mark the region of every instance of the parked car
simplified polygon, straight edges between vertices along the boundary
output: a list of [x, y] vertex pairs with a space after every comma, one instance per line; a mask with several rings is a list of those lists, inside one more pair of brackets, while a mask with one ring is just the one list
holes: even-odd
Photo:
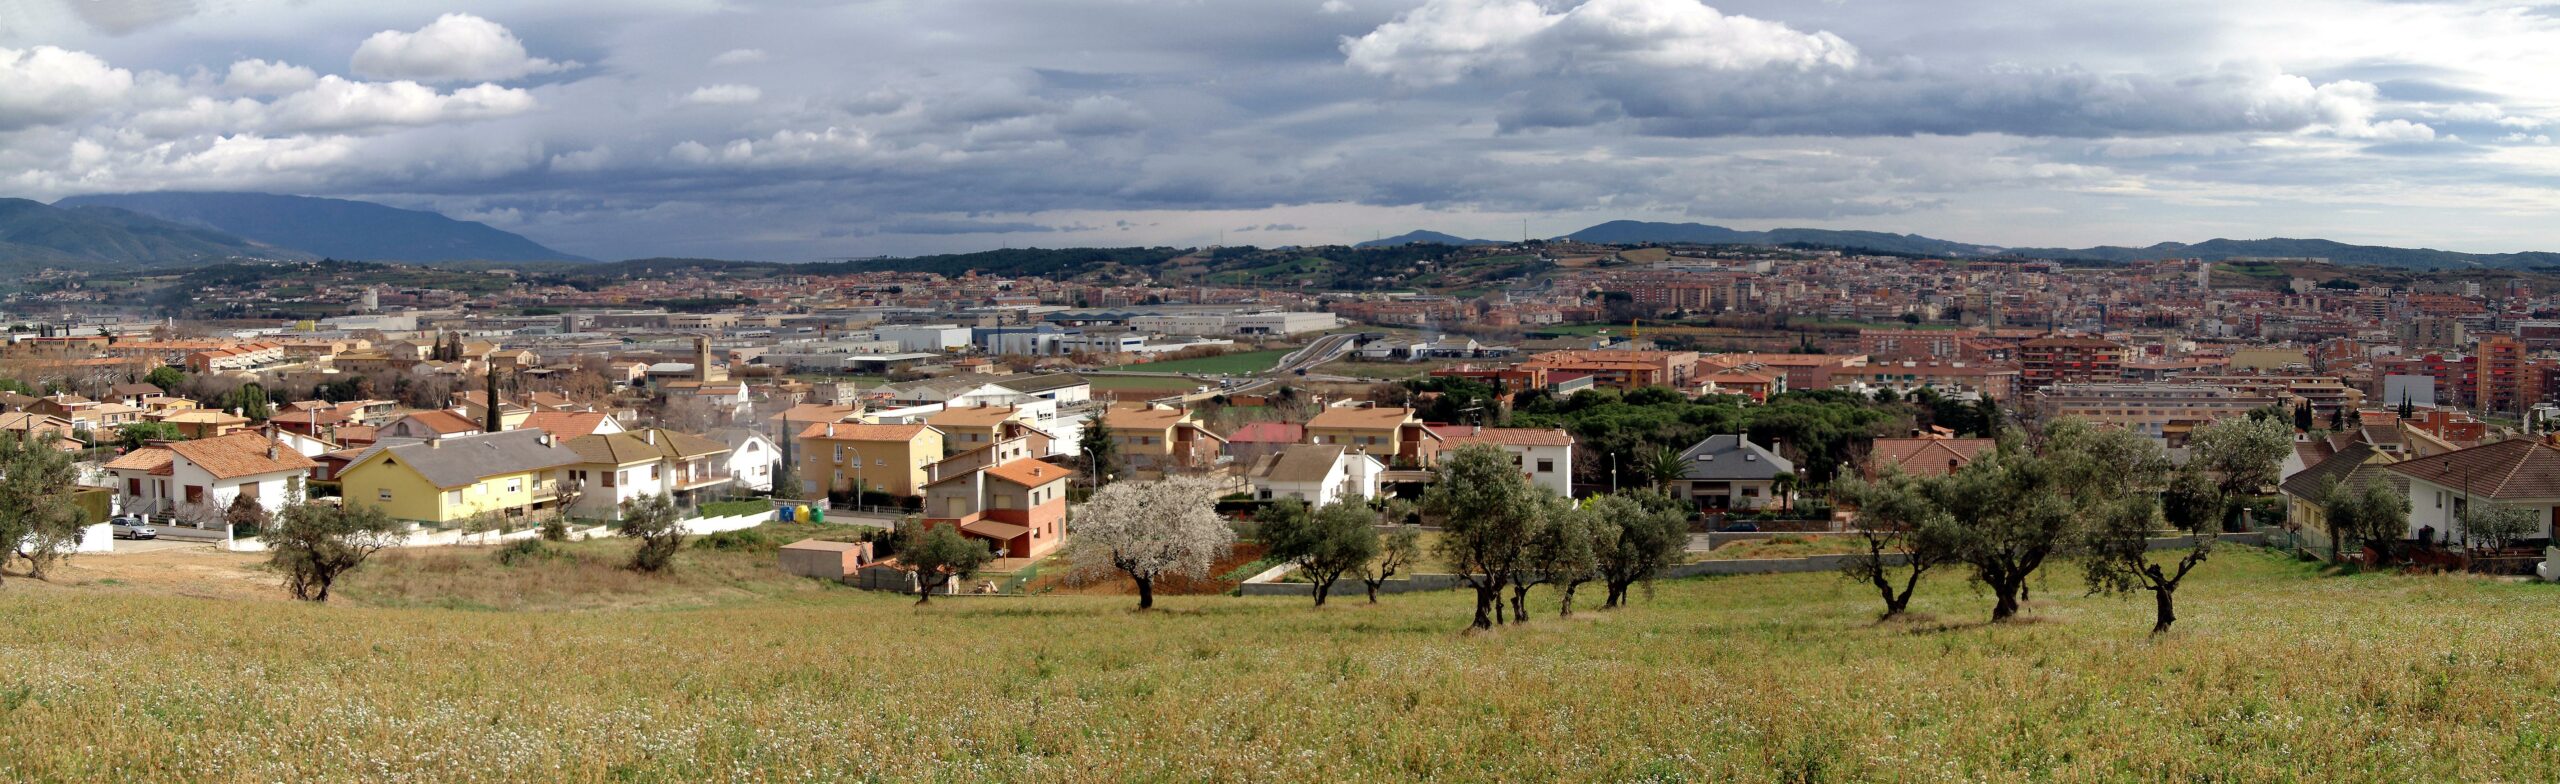
[[135, 515], [117, 516], [111, 520], [111, 529], [113, 537], [119, 539], [149, 540], [158, 538], [158, 530], [148, 524], [146, 518]]
[[1729, 533], [1758, 532], [1761, 529], [1754, 523], [1744, 522], [1725, 526], [1718, 529], [1718, 532]]

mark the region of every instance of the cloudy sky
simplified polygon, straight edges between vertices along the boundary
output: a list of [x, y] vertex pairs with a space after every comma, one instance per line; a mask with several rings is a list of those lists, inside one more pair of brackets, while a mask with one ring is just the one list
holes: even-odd
[[541, 3], [389, 0], [0, 0], [0, 194], [30, 198], [160, 189], [253, 190], [362, 198], [485, 221], [575, 253], [607, 258], [678, 255], [795, 260], [1020, 246], [1340, 243], [1424, 228], [1485, 237], [1549, 236], [1615, 218], [1876, 229], [2019, 247], [2297, 236], [2482, 251], [2560, 250], [2560, 3], [2392, 0], [1257, 0], [545, 0]]

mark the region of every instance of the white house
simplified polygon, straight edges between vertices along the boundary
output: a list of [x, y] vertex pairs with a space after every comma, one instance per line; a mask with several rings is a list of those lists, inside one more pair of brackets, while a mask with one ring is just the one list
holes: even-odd
[[270, 515], [303, 498], [306, 472], [319, 464], [291, 448], [256, 432], [244, 431], [213, 438], [155, 444], [130, 452], [101, 467], [114, 477], [121, 509], [130, 512], [173, 514], [204, 522], [218, 521], [239, 496], [254, 498]]
[[2437, 542], [2467, 543], [2462, 522], [2468, 509], [2493, 505], [2530, 510], [2539, 526], [2521, 538], [2547, 538], [2553, 534], [2553, 511], [2560, 508], [2560, 447], [2541, 439], [2520, 438], [2390, 464], [2384, 469], [2409, 479], [2408, 536], [2419, 539], [2430, 533]]
[[662, 495], [689, 502], [698, 492], [729, 483], [729, 447], [714, 440], [674, 431], [654, 428], [621, 433], [589, 435], [568, 440], [565, 445], [579, 456], [580, 462], [567, 467], [569, 480], [579, 483], [582, 493], [574, 509], [578, 515], [596, 518], [613, 518], [622, 502]]
[[1255, 489], [1255, 497], [1261, 499], [1296, 498], [1314, 506], [1322, 506], [1338, 500], [1359, 500], [1378, 496], [1386, 464], [1365, 453], [1352, 451], [1341, 445], [1299, 444], [1261, 457], [1248, 470], [1248, 477]]
[[1568, 432], [1560, 428], [1487, 428], [1476, 426], [1430, 426], [1431, 431], [1443, 439], [1440, 449], [1443, 453], [1471, 444], [1490, 444], [1510, 453], [1524, 476], [1534, 485], [1552, 490], [1560, 496], [1571, 497], [1575, 440]]
[[727, 445], [730, 449], [726, 464], [733, 482], [740, 487], [761, 492], [770, 492], [781, 461], [781, 451], [773, 441], [761, 433], [746, 428], [727, 428], [711, 432], [709, 436]]

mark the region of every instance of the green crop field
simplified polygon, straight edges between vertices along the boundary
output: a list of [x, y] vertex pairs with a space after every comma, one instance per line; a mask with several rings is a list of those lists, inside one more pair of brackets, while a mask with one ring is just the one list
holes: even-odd
[[1113, 370], [1169, 373], [1208, 373], [1249, 374], [1267, 372], [1295, 349], [1273, 349], [1256, 351], [1245, 351], [1192, 359], [1170, 360], [1112, 367]]
[[[779, 590], [689, 548], [676, 562], [702, 590], [746, 580], [709, 603], [541, 611], [437, 609], [379, 584], [332, 605], [154, 595], [124, 584], [43, 585], [12, 577], [0, 593], [0, 781], [1631, 781], [2434, 781], [2549, 780], [2560, 761], [2560, 648], [2551, 637], [2560, 588], [2457, 577], [2329, 576], [2274, 556], [2234, 549], [2210, 562], [2181, 596], [2185, 619], [2173, 634], [2150, 639], [2147, 600], [2081, 597], [2075, 574], [2055, 569], [2019, 624], [1981, 625], [1990, 600], [1949, 575], [1924, 589], [1921, 620], [1876, 625], [1869, 591], [1820, 574], [1670, 582], [1629, 608], [1555, 619], [1553, 593], [1540, 588], [1534, 622], [1484, 635], [1461, 634], [1469, 599], [1457, 593], [1391, 596], [1375, 607], [1351, 597], [1321, 611], [1284, 598], [1172, 597], [1142, 614], [1124, 597], [950, 598], [920, 608], [901, 597], [839, 589]], [[443, 568], [421, 562], [376, 579], [427, 579]], [[363, 596], [401, 596], [394, 606], [367, 606]]]

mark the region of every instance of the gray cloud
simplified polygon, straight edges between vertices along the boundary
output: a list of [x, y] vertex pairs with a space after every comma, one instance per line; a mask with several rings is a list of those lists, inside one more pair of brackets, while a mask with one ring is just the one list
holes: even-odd
[[312, 192], [476, 215], [588, 256], [711, 255], [794, 259], [980, 248], [1013, 233], [1052, 243], [1201, 243], [1243, 226], [1273, 242], [1346, 240], [1428, 226], [1508, 237], [1522, 217], [1555, 222], [1637, 217], [1875, 228], [2010, 244], [2160, 241], [2258, 220], [2296, 234], [2382, 234], [2372, 217], [2338, 218], [2398, 186], [2410, 221], [2488, 243], [2540, 236], [2517, 212], [2560, 168], [2542, 156], [2560, 95], [2540, 83], [2540, 19], [2466, 1], [2408, 11], [2362, 0], [2239, 3], [2202, 0], [2087, 0], [2022, 14], [1994, 0], [1915, 3], [1652, 0], [1394, 0], [1129, 3], [1125, 0], [959, 0], [914, 4], [674, 0], [428, 3], [387, 0], [315, 15], [287, 0], [218, 0], [136, 17], [157, 20], [107, 31], [64, 13], [0, 28], [0, 191], [29, 196], [178, 187]]

